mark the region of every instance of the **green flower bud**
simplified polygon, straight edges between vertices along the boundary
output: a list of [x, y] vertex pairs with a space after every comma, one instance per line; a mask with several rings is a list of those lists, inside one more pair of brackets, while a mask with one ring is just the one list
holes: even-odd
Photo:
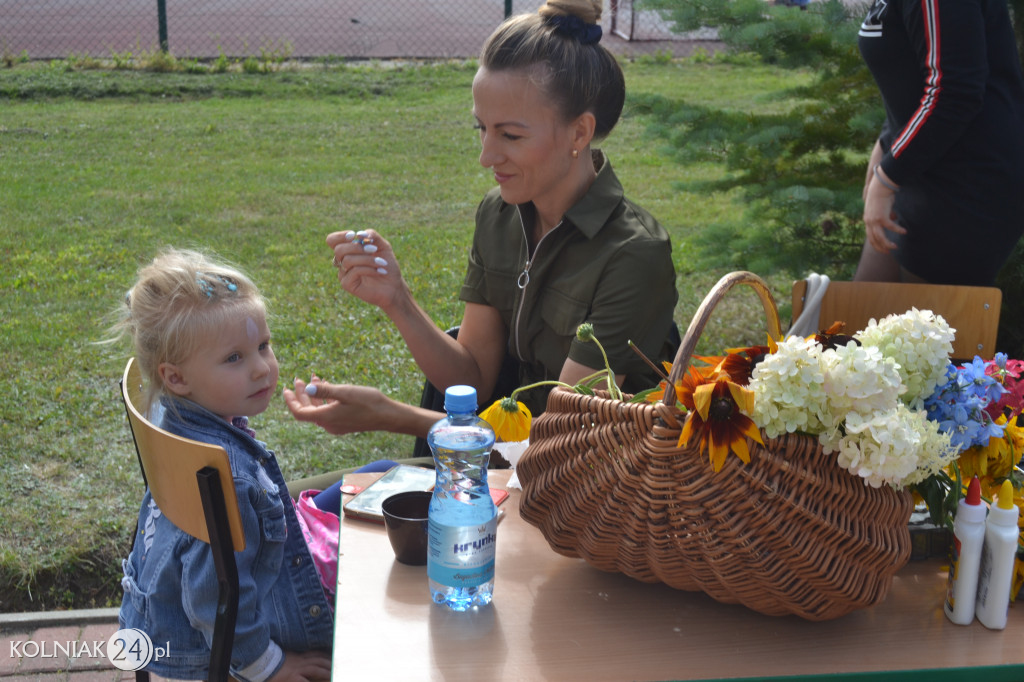
[[576, 335], [579, 340], [585, 342], [590, 342], [595, 340], [593, 325], [590, 323], [581, 323], [577, 329]]

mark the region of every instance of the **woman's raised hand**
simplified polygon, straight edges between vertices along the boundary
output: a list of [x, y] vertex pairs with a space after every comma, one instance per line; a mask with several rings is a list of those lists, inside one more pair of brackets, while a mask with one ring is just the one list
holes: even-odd
[[386, 312], [407, 292], [399, 267], [390, 243], [373, 230], [356, 232], [348, 231], [330, 233], [325, 240], [334, 253], [334, 264], [338, 269], [338, 278], [344, 290], [366, 302], [379, 307]]

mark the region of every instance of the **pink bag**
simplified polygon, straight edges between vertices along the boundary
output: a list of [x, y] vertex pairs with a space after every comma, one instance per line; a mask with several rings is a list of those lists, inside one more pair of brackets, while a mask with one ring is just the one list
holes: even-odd
[[321, 491], [307, 490], [300, 493], [295, 503], [296, 514], [327, 598], [333, 611], [337, 579], [338, 541], [340, 529], [340, 520], [338, 516], [318, 509], [313, 502], [312, 498]]

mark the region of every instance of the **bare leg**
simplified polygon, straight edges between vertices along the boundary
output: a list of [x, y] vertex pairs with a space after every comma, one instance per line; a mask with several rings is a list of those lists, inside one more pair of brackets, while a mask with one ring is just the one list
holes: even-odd
[[878, 252], [870, 244], [865, 243], [862, 249], [862, 253], [854, 277], [854, 281], [897, 282], [901, 281], [901, 269], [898, 263], [891, 254]]

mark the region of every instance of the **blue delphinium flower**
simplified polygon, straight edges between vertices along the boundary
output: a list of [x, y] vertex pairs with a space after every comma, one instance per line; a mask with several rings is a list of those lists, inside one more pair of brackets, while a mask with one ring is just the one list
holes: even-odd
[[986, 405], [991, 402], [997, 402], [1005, 391], [1002, 385], [993, 377], [986, 374], [986, 363], [976, 355], [972, 363], [962, 365], [958, 370], [959, 380], [968, 385], [976, 396], [986, 400]]
[[952, 445], [960, 452], [974, 446], [986, 446], [991, 438], [1003, 436], [1004, 427], [994, 422], [984, 409], [992, 402], [996, 402], [1005, 391], [995, 378], [985, 374], [985, 364], [977, 355], [972, 362], [956, 367], [951, 364], [946, 367], [946, 383], [935, 390], [925, 401], [924, 406], [930, 419], [938, 422], [940, 430], [950, 435]]
[[[976, 440], [981, 427], [977, 420], [973, 419], [964, 404], [953, 403], [943, 418], [938, 420], [941, 431], [949, 433], [952, 445], [960, 452], [970, 447]], [[987, 437], [984, 442], [987, 443]]]

